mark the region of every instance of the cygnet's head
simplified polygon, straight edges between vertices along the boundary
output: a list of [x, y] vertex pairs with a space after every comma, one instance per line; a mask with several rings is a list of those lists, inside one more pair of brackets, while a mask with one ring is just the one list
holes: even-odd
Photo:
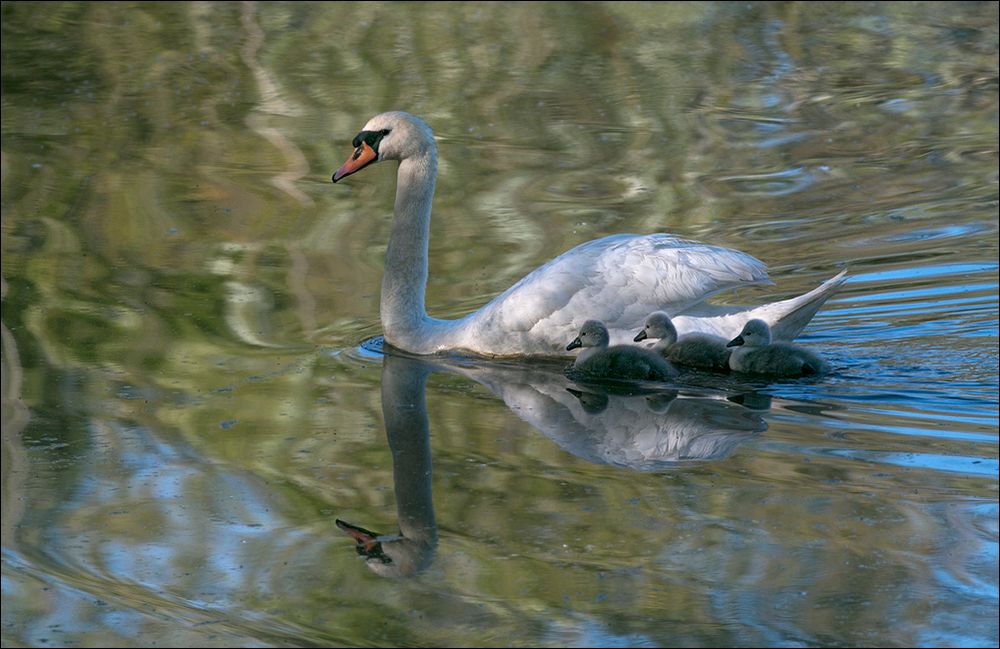
[[357, 172], [372, 163], [384, 160], [401, 160], [409, 158], [426, 157], [436, 159], [436, 144], [430, 127], [418, 117], [401, 111], [394, 111], [380, 114], [370, 119], [355, 137], [352, 143], [355, 148], [354, 154], [333, 174], [332, 181], [337, 182], [347, 176]]
[[579, 401], [585, 413], [593, 415], [599, 414], [605, 411], [609, 404], [610, 400], [607, 394], [583, 391], [573, 389], [567, 387], [566, 390], [575, 396]]
[[731, 347], [744, 345], [748, 347], [760, 347], [765, 346], [771, 343], [771, 334], [769, 326], [765, 321], [758, 319], [754, 319], [747, 322], [739, 335], [727, 343], [726, 347]]
[[643, 329], [634, 337], [634, 342], [638, 342], [648, 338], [651, 339], [664, 339], [666, 343], [671, 345], [675, 343], [677, 339], [677, 332], [671, 320], [667, 314], [661, 311], [657, 311], [649, 315], [646, 320]]
[[610, 340], [609, 333], [606, 327], [602, 322], [595, 320], [588, 320], [584, 324], [581, 330], [580, 335], [567, 345], [566, 349], [571, 350], [580, 347], [600, 347], [607, 346]]

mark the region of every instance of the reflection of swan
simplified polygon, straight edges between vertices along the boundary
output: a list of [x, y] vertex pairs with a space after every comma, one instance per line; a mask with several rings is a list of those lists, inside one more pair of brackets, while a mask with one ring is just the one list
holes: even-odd
[[804, 348], [788, 343], [771, 341], [771, 333], [767, 323], [761, 320], [752, 320], [747, 322], [741, 333], [727, 344], [733, 348], [729, 361], [730, 367], [733, 371], [744, 373], [791, 377], [818, 375], [825, 373], [827, 369], [825, 362], [816, 354]]
[[539, 363], [518, 365], [476, 361], [461, 365], [451, 364], [444, 368], [476, 380], [502, 399], [513, 412], [572, 454], [591, 462], [615, 465], [643, 471], [667, 467], [682, 462], [716, 460], [725, 457], [739, 444], [766, 430], [767, 426], [759, 414], [723, 398], [683, 394], [648, 384], [632, 386], [592, 383], [575, 383], [566, 378], [559, 367]]
[[726, 339], [715, 335], [696, 332], [678, 338], [677, 331], [668, 315], [661, 311], [650, 314], [647, 318], [643, 328], [634, 338], [635, 343], [649, 338], [657, 341], [652, 349], [670, 361], [681, 365], [716, 370], [728, 370], [729, 352]]
[[723, 459], [737, 445], [767, 428], [763, 420], [756, 413], [721, 399], [686, 396], [659, 386], [574, 384], [563, 375], [561, 365], [536, 363], [513, 365], [482, 360], [408, 357], [388, 350], [383, 357], [381, 399], [388, 440], [393, 459], [393, 474], [400, 533], [384, 536], [338, 519], [336, 525], [356, 541], [356, 549], [374, 573], [387, 577], [415, 576], [431, 563], [439, 542], [431, 491], [431, 457], [425, 393], [427, 378], [432, 371], [447, 371], [471, 378], [495, 392], [512, 411], [571, 453], [588, 461], [642, 470], [661, 468], [684, 461]]
[[844, 272], [802, 296], [753, 308], [726, 308], [703, 304], [704, 298], [730, 288], [769, 283], [763, 263], [744, 253], [683, 240], [665, 234], [611, 236], [582, 244], [537, 269], [475, 313], [454, 321], [432, 319], [425, 314], [424, 295], [427, 277], [429, 226], [437, 169], [437, 151], [432, 132], [423, 121], [405, 112], [386, 112], [371, 119], [354, 139], [355, 153], [333, 176], [334, 183], [378, 160], [399, 160], [393, 223], [386, 254], [381, 299], [381, 318], [386, 341], [399, 348], [419, 355], [448, 350], [466, 350], [484, 355], [565, 354], [563, 347], [588, 318], [601, 318], [609, 326], [613, 343], [628, 342], [647, 314], [660, 309], [670, 313], [679, 332], [702, 331], [732, 338], [747, 319], [760, 318], [770, 322], [778, 339], [793, 339], [844, 280]]
[[576, 358], [573, 365], [574, 371], [593, 378], [627, 379], [659, 381], [675, 376], [677, 372], [664, 358], [649, 350], [634, 346], [626, 345], [609, 346], [609, 333], [604, 324], [595, 320], [589, 320], [584, 323], [579, 335], [566, 347], [568, 351], [582, 346], [583, 350]]
[[356, 540], [358, 553], [365, 557], [368, 566], [379, 575], [389, 577], [404, 577], [416, 574], [429, 565], [437, 548], [437, 530], [431, 492], [432, 467], [425, 393], [426, 378], [433, 369], [431, 365], [409, 358], [386, 355], [383, 359], [381, 399], [383, 414], [389, 446], [393, 457], [393, 472], [399, 531], [398, 535], [383, 536], [340, 520], [337, 526]]
[[[629, 396], [578, 391], [579, 410], [567, 404], [577, 423], [577, 434], [565, 436], [565, 429], [559, 437], [548, 435], [567, 450], [585, 459], [640, 470], [653, 470], [682, 462], [717, 460], [727, 457], [736, 446], [750, 439], [768, 427], [760, 416], [727, 400], [700, 396], [645, 395]], [[604, 408], [597, 410], [593, 403], [601, 397], [607, 400]], [[586, 385], [584, 390], [593, 390], [596, 386]]]

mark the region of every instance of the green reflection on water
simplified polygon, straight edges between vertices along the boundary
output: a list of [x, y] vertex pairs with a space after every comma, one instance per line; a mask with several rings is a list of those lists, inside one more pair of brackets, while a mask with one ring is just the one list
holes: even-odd
[[[854, 457], [957, 457], [955, 464], [995, 460], [996, 365], [996, 308], [898, 310], [906, 295], [931, 291], [943, 300], [974, 285], [979, 306], [996, 300], [997, 5], [936, 3], [431, 3], [3, 3], [3, 56], [4, 643], [173, 644], [603, 644], [626, 638], [630, 644], [996, 644], [996, 475], [886, 467]], [[378, 392], [381, 362], [352, 351], [361, 338], [378, 333], [378, 287], [392, 201], [392, 168], [383, 164], [348, 186], [329, 186], [329, 173], [348, 155], [350, 138], [372, 114], [397, 107], [425, 116], [439, 136], [442, 164], [432, 230], [428, 307], [440, 317], [465, 314], [559, 251], [604, 234], [664, 230], [748, 251], [770, 263], [782, 295], [799, 294], [845, 261], [860, 280], [813, 325], [844, 372], [819, 385], [778, 387], [767, 433], [717, 462], [645, 474], [589, 461], [526, 422], [490, 390], [456, 374], [432, 374], [428, 394], [439, 546], [428, 570], [412, 580], [384, 581], [370, 575], [332, 524], [335, 517], [394, 533], [398, 496]], [[892, 435], [896, 411], [940, 436]], [[978, 333], [973, 344], [934, 337], [943, 330]], [[927, 269], [961, 265], [969, 272], [939, 277]]]

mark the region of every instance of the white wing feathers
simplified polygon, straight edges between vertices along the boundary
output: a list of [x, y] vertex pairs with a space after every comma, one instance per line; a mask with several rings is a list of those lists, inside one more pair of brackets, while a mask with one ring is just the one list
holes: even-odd
[[467, 332], [481, 338], [500, 331], [507, 339], [507, 344], [541, 338], [556, 346], [568, 343], [586, 319], [603, 320], [614, 336], [615, 330], [637, 331], [650, 312], [661, 309], [673, 315], [700, 303], [704, 298], [727, 289], [751, 285], [770, 284], [764, 263], [745, 253], [685, 240], [665, 234], [649, 235], [614, 235], [579, 245], [532, 272], [470, 317]]

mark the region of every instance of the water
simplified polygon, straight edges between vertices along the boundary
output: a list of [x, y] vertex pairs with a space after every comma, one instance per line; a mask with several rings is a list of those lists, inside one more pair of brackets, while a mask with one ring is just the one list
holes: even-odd
[[[998, 641], [998, 425], [997, 7], [996, 3], [774, 4], [43, 4], [3, 4], [3, 640], [5, 645], [448, 646], [996, 645]], [[423, 116], [436, 129], [442, 161], [432, 227], [428, 308], [439, 317], [462, 316], [562, 250], [607, 233], [664, 231], [746, 251], [768, 263], [776, 286], [720, 298], [747, 304], [800, 294], [847, 266], [851, 279], [798, 338], [835, 367], [824, 380], [765, 381], [697, 374], [651, 394], [617, 394], [569, 383], [557, 364], [384, 357], [378, 344], [378, 289], [393, 197], [391, 165], [377, 165], [334, 187], [328, 176], [350, 153], [350, 140], [370, 116], [397, 107]], [[382, 535], [363, 558], [336, 520]]]

